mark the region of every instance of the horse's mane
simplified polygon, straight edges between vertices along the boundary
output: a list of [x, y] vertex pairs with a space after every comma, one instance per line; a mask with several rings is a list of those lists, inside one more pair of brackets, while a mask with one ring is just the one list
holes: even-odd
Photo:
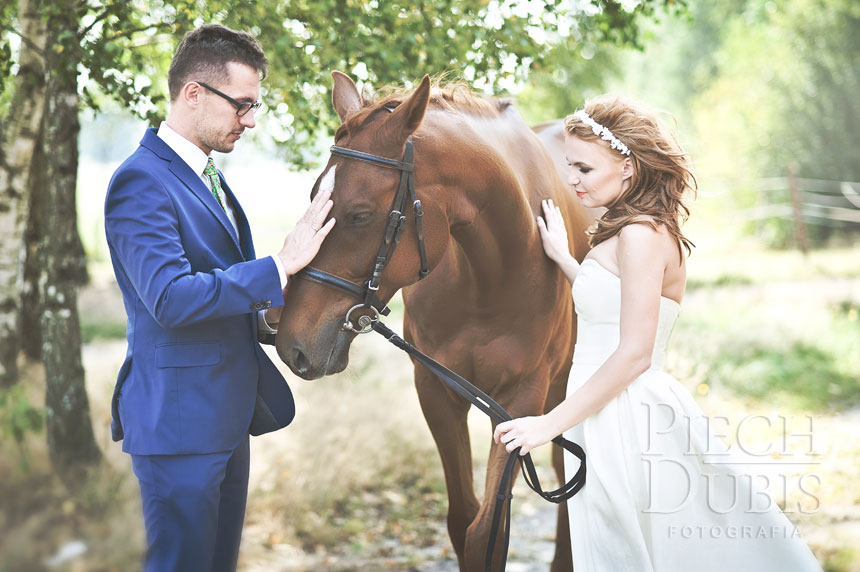
[[[433, 80], [428, 107], [447, 111], [488, 118], [499, 118], [513, 103], [508, 99], [486, 99], [479, 96], [464, 82], [448, 82], [438, 78]], [[379, 111], [391, 112], [411, 95], [412, 91], [401, 87], [387, 86], [368, 96], [362, 96], [362, 107], [351, 115], [340, 125], [335, 135], [336, 140], [344, 133], [359, 129], [363, 126]]]

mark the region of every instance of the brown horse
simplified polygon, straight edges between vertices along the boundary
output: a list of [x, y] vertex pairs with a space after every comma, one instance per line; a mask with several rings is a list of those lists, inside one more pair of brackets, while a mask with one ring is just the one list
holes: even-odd
[[[382, 276], [378, 296], [384, 302], [403, 288], [405, 338], [433, 358], [470, 380], [502, 405], [512, 416], [535, 415], [551, 408], [563, 399], [575, 341], [573, 306], [568, 281], [543, 252], [535, 217], [540, 212], [540, 199], [551, 198], [561, 207], [569, 226], [571, 247], [580, 261], [588, 249], [584, 230], [591, 221], [580, 205], [569, 196], [542, 144], [509, 103], [482, 101], [464, 89], [432, 90], [427, 76], [412, 94], [392, 95], [378, 101], [364, 99], [350, 78], [334, 71], [333, 104], [342, 121], [334, 139], [337, 146], [400, 161], [410, 135], [414, 141], [414, 176], [416, 192], [423, 205], [423, 231], [429, 275], [419, 282], [419, 248], [410, 207], [404, 214], [409, 225]], [[493, 444], [488, 458], [484, 500], [480, 503], [473, 490], [472, 459], [467, 423], [468, 403], [419, 365], [414, 372], [419, 401], [442, 460], [449, 500], [447, 526], [462, 571], [482, 570], [497, 486], [507, 455], [503, 447]], [[333, 188], [333, 215], [338, 222], [310, 266], [355, 284], [368, 281], [400, 177], [399, 171], [333, 154], [313, 189]], [[347, 311], [361, 301], [341, 290], [306, 280], [292, 279], [275, 345], [281, 358], [300, 378], [311, 379], [342, 371], [348, 364], [348, 351], [355, 334], [342, 328]], [[553, 572], [572, 569], [566, 507], [560, 506]], [[563, 483], [562, 455], [555, 450], [553, 463]], [[499, 541], [494, 559], [501, 558]]]

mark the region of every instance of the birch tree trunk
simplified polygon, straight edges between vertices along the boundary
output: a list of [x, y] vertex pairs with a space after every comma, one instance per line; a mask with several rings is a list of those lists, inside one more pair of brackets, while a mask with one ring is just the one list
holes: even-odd
[[70, 489], [74, 490], [84, 483], [89, 470], [99, 464], [102, 455], [94, 440], [81, 356], [81, 336], [77, 305], [77, 289], [85, 277], [85, 262], [78, 233], [75, 201], [78, 163], [79, 104], [77, 90], [77, 39], [67, 31], [76, 30], [86, 4], [73, 0], [55, 3], [48, 19], [49, 46], [46, 62], [48, 80], [43, 135], [45, 165], [44, 184], [40, 190], [41, 237], [39, 249], [39, 274], [38, 287], [41, 310], [42, 358], [46, 375], [46, 423], [50, 456], [56, 472]]
[[29, 198], [28, 183], [31, 159], [38, 140], [44, 107], [45, 89], [44, 52], [46, 42], [46, 28], [43, 16], [42, 0], [18, 0], [18, 13], [22, 38], [18, 72], [14, 81], [14, 94], [6, 116], [0, 122], [0, 385], [9, 386], [17, 379], [16, 361], [20, 347], [20, 302], [19, 293], [24, 256], [23, 235], [28, 215]]
[[45, 184], [46, 160], [41, 132], [32, 157], [29, 179], [30, 196], [27, 225], [23, 237], [24, 261], [19, 280], [20, 312], [20, 329], [19, 333], [20, 349], [27, 358], [34, 361], [41, 361], [41, 349], [42, 341], [40, 323], [41, 308], [39, 299], [38, 282], [40, 271], [40, 264], [38, 255], [41, 236], [42, 222], [40, 197], [42, 193], [38, 192]]

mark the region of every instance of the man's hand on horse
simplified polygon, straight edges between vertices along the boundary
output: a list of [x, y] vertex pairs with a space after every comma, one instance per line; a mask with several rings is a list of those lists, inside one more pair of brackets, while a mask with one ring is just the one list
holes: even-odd
[[288, 276], [292, 276], [306, 266], [316, 255], [322, 243], [335, 224], [335, 218], [325, 221], [334, 204], [331, 198], [331, 190], [321, 190], [317, 194], [306, 211], [291, 232], [287, 235], [282, 249], [278, 255]]

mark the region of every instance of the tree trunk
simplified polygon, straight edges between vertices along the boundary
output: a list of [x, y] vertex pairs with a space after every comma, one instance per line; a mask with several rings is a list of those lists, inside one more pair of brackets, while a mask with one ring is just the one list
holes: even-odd
[[46, 61], [48, 77], [43, 141], [46, 167], [40, 203], [42, 230], [39, 251], [39, 297], [41, 308], [42, 355], [46, 376], [46, 417], [49, 451], [55, 470], [66, 485], [73, 491], [85, 482], [89, 469], [98, 466], [102, 455], [94, 440], [81, 356], [81, 337], [77, 306], [77, 288], [85, 277], [83, 251], [77, 231], [75, 198], [77, 178], [79, 130], [76, 56], [79, 52], [76, 38], [62, 32], [77, 29], [82, 3], [72, 0], [55, 4], [48, 19], [49, 48]]
[[46, 184], [45, 177], [46, 161], [41, 131], [33, 154], [30, 170], [30, 203], [27, 223], [23, 238], [24, 260], [19, 292], [21, 305], [20, 316], [20, 348], [28, 359], [40, 362], [42, 340], [40, 324], [41, 309], [39, 300], [38, 281], [40, 272], [39, 247], [43, 227], [40, 204], [40, 199], [43, 193], [39, 191]]
[[31, 159], [37, 142], [44, 109], [45, 91], [44, 51], [46, 43], [46, 31], [41, 0], [18, 0], [18, 13], [22, 37], [18, 72], [14, 82], [14, 92], [9, 109], [0, 126], [0, 386], [10, 386], [17, 378], [16, 362], [20, 346], [20, 302], [19, 293], [23, 262], [23, 233], [27, 222], [29, 201], [28, 184]]

